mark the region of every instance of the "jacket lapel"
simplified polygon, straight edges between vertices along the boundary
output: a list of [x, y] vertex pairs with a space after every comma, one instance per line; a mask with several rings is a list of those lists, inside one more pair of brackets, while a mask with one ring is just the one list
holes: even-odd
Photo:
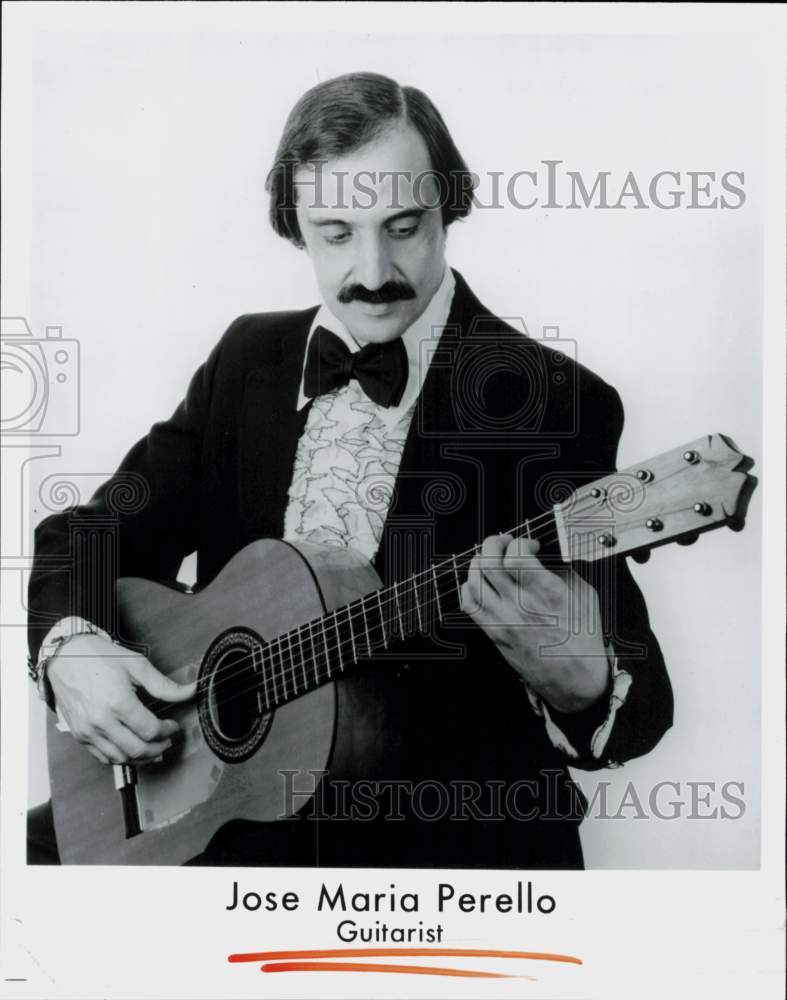
[[[446, 327], [435, 346], [430, 345], [431, 361], [408, 432], [396, 480], [394, 498], [388, 513], [375, 565], [383, 580], [400, 579], [430, 564], [435, 557], [467, 549], [482, 538], [487, 520], [484, 504], [483, 471], [478, 460], [468, 453], [461, 420], [457, 414], [459, 386], [455, 363], [462, 339], [475, 328], [476, 320], [490, 314], [475, 297], [460, 274], [454, 270], [456, 289]], [[298, 412], [296, 408], [307, 338], [316, 309], [299, 315], [297, 322], [261, 335], [276, 338], [263, 359], [247, 376], [242, 407], [239, 473], [245, 538], [281, 537], [296, 450], [311, 404]]]
[[271, 332], [276, 338], [271, 354], [264, 365], [251, 371], [246, 379], [243, 406], [239, 470], [244, 521], [249, 539], [264, 537], [281, 537], [296, 448], [311, 405], [307, 404], [300, 412], [296, 409], [307, 337], [316, 309], [309, 311], [297, 327]]
[[462, 437], [455, 404], [455, 362], [461, 339], [472, 324], [472, 317], [486, 312], [458, 272], [453, 271], [456, 287], [446, 326], [435, 346], [430, 345], [430, 365], [415, 407], [396, 479], [394, 497], [386, 519], [375, 565], [383, 580], [390, 583], [425, 568], [438, 556], [460, 551], [479, 540], [482, 515], [478, 505], [478, 485], [474, 465], [457, 458], [454, 452]]

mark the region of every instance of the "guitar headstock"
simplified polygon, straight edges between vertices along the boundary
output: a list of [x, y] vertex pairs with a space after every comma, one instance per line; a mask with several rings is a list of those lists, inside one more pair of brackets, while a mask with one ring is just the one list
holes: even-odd
[[749, 500], [757, 483], [756, 478], [747, 474], [754, 462], [738, 450], [730, 439], [719, 433], [703, 437], [630, 468], [602, 478], [578, 489], [567, 500], [553, 507], [562, 557], [566, 561], [596, 561], [612, 555], [644, 551], [670, 542], [691, 540], [700, 533], [726, 525], [738, 531], [743, 527]]

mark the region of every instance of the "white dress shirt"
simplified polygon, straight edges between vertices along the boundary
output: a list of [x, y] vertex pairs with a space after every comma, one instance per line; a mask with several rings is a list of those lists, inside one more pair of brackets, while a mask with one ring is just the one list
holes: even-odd
[[[315, 399], [297, 447], [285, 516], [284, 540], [354, 548], [372, 561], [377, 553], [405, 443], [419, 393], [423, 385], [433, 353], [449, 315], [455, 287], [452, 271], [447, 266], [441, 284], [423, 313], [402, 335], [408, 358], [408, 379], [400, 404], [386, 408], [368, 399], [356, 379]], [[632, 677], [611, 658], [610, 668], [613, 682], [606, 717], [591, 738], [591, 754], [599, 759], [609, 739], [618, 709], [624, 704]], [[61, 621], [51, 629], [42, 645], [37, 665], [42, 668], [67, 637], [90, 631], [110, 638], [106, 632], [74, 616]], [[322, 304], [314, 319], [306, 343], [297, 410], [307, 405], [303, 377], [309, 342], [318, 325], [331, 330], [354, 352], [361, 348], [341, 322]], [[548, 705], [525, 683], [531, 707], [544, 724], [551, 742], [571, 760], [580, 756], [551, 716]], [[68, 729], [57, 708], [60, 729]]]
[[[284, 540], [304, 540], [320, 544], [355, 548], [371, 560], [376, 555], [413, 413], [435, 347], [449, 316], [456, 281], [447, 266], [441, 283], [423, 313], [402, 335], [408, 358], [408, 380], [398, 406], [384, 407], [368, 399], [356, 379], [315, 399], [297, 448], [285, 515]], [[360, 347], [343, 324], [323, 305], [316, 314], [307, 341], [303, 370], [310, 340], [319, 325], [331, 330], [355, 353]], [[308, 403], [302, 373], [298, 404], [299, 411]]]

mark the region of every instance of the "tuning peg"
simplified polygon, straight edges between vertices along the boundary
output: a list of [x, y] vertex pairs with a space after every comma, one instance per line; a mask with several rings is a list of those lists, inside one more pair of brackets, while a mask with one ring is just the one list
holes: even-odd
[[643, 548], [641, 549], [633, 550], [630, 554], [631, 556], [637, 563], [644, 564], [650, 559], [651, 553], [650, 549]]
[[689, 532], [676, 538], [677, 543], [681, 545], [687, 546], [695, 543], [699, 536], [699, 532]]

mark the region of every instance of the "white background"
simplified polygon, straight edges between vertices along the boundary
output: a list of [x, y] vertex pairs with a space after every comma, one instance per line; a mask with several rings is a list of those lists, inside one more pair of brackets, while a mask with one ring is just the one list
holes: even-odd
[[[591, 183], [598, 170], [609, 170], [612, 204], [631, 169], [644, 189], [657, 171], [687, 171], [744, 171], [747, 202], [738, 210], [481, 209], [449, 230], [449, 262], [463, 273], [483, 302], [499, 315], [521, 316], [533, 334], [552, 324], [576, 344], [577, 357], [619, 388], [628, 416], [620, 456], [622, 467], [711, 432], [723, 431], [760, 459], [762, 213], [757, 78], [749, 62], [714, 44], [685, 39], [468, 37], [390, 36], [284, 36], [226, 33], [40, 36], [34, 64], [32, 329], [55, 324], [80, 341], [82, 356], [82, 431], [57, 460], [38, 460], [34, 473], [97, 473], [88, 490], [113, 470], [129, 446], [175, 406], [191, 374], [232, 319], [243, 312], [308, 306], [318, 300], [308, 257], [274, 235], [267, 222], [263, 182], [287, 113], [299, 94], [319, 80], [362, 66], [421, 87], [434, 99], [475, 172], [540, 170], [542, 202], [547, 199], [544, 159], [559, 159]], [[759, 496], [744, 536], [721, 531], [690, 549], [663, 549], [638, 573], [675, 683], [676, 725], [655, 753], [610, 778], [634, 780], [643, 799], [658, 780], [743, 781], [747, 813], [739, 820], [606, 821], [584, 831], [589, 865], [625, 867], [738, 867], [758, 864], [759, 750]], [[33, 798], [45, 796], [41, 751], [31, 772]], [[527, 181], [517, 189], [522, 202], [532, 195]], [[489, 184], [482, 181], [480, 200], [489, 204]], [[610, 795], [611, 813], [618, 810], [620, 791]]]
[[[383, 9], [399, 34], [368, 33], [365, 8], [333, 15], [350, 34], [317, 32], [318, 10], [307, 8], [314, 33], [271, 36], [261, 12], [174, 16], [171, 32], [142, 10], [57, 24], [54, 12], [40, 18], [32, 62], [32, 225], [21, 198], [21, 260], [3, 265], [24, 278], [29, 238], [31, 295], [4, 300], [3, 315], [28, 315], [35, 335], [54, 324], [81, 344], [81, 433], [61, 442], [62, 456], [34, 461], [27, 502], [34, 508], [39, 480], [53, 472], [109, 475], [132, 442], [175, 407], [191, 374], [232, 319], [241, 312], [304, 307], [318, 301], [308, 260], [268, 228], [263, 181], [288, 110], [308, 86], [348, 70], [371, 69], [424, 89], [439, 107], [462, 153], [474, 171], [542, 170], [541, 159], [558, 159], [590, 180], [599, 169], [647, 180], [659, 170], [745, 171], [746, 205], [734, 211], [481, 210], [450, 230], [448, 256], [484, 303], [499, 315], [521, 316], [532, 333], [552, 324], [577, 343], [578, 358], [619, 388], [628, 417], [619, 458], [622, 467], [710, 432], [728, 433], [762, 470], [763, 249], [766, 220], [763, 103], [765, 41], [731, 36], [585, 35], [561, 36], [554, 21], [532, 37], [508, 29], [535, 30], [533, 13], [488, 6], [478, 14], [487, 32], [466, 32], [468, 15], [439, 16], [422, 5]], [[702, 819], [594, 820], [584, 824], [583, 841], [589, 868], [756, 869], [760, 863], [761, 635], [761, 488], [743, 534], [717, 531], [689, 549], [669, 547], [636, 570], [671, 672], [676, 698], [675, 726], [653, 753], [614, 772], [578, 777], [591, 795], [597, 779], [612, 780], [612, 804], [632, 780], [643, 800], [657, 781], [744, 782], [746, 814], [736, 821]], [[767, 962], [762, 954], [747, 966], [732, 959], [736, 911], [749, 899], [746, 948], [766, 947], [762, 875], [736, 876], [732, 895], [714, 881], [687, 883], [676, 874], [640, 877], [627, 891], [613, 875], [553, 876], [547, 888], [565, 884], [560, 949], [582, 948], [596, 906], [610, 905], [600, 924], [636, 909], [639, 945], [677, 926], [688, 902], [702, 909], [708, 947], [715, 919], [718, 949], [675, 959], [721, 993]], [[28, 872], [23, 876], [30, 898], [57, 884], [57, 898], [49, 909], [35, 909], [45, 942], [54, 940], [66, 897], [79, 886], [89, 915], [99, 887], [75, 872]], [[229, 890], [231, 873], [159, 872], [174, 911], [199, 881], [209, 923]], [[258, 979], [218, 968], [170, 994], [213, 995], [210, 990], [259, 991]], [[31, 705], [29, 801], [46, 797], [42, 709]], [[591, 935], [607, 995], [625, 982], [626, 959], [595, 929]], [[104, 882], [135, 908], [153, 884], [137, 873], [115, 871]], [[264, 946], [252, 932], [227, 941], [226, 917], [217, 931], [220, 953]], [[303, 924], [265, 925], [266, 943], [281, 932], [284, 947], [303, 937]], [[115, 981], [82, 969], [85, 997]], [[495, 939], [495, 931], [479, 920], [461, 937]], [[128, 996], [152, 988], [139, 970], [129, 976]], [[65, 971], [70, 960], [52, 944], [48, 960]], [[535, 947], [545, 928], [527, 924], [527, 947]], [[276, 983], [276, 989], [318, 990], [316, 976], [303, 985]], [[161, 914], [150, 915], [151, 948]], [[573, 994], [570, 982], [556, 980], [561, 995]], [[66, 978], [61, 995], [73, 995], [75, 980]], [[5, 630], [18, 650], [21, 630]], [[330, 929], [315, 944], [331, 944]], [[728, 956], [714, 967], [709, 955]]]

